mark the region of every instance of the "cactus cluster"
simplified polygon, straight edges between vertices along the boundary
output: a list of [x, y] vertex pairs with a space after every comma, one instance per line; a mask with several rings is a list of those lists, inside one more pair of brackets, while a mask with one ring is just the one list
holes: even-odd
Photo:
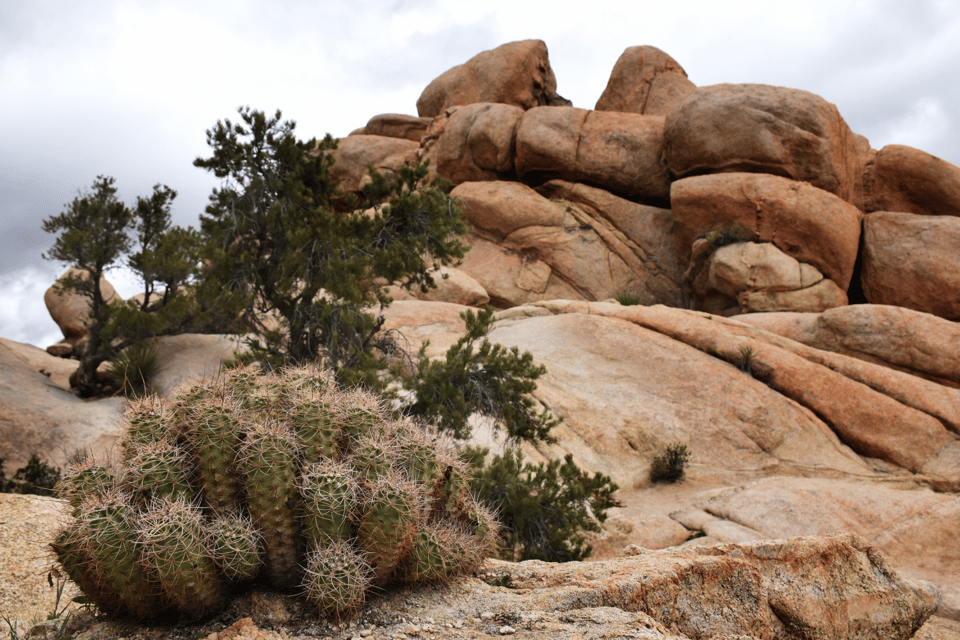
[[153, 396], [134, 402], [127, 411], [128, 433], [121, 447], [122, 459], [108, 465], [86, 460], [72, 466], [60, 484], [60, 494], [70, 502], [74, 516], [51, 545], [66, 572], [104, 613], [147, 619], [175, 611], [194, 620], [217, 610], [240, 583], [263, 579], [278, 588], [299, 590], [319, 612], [339, 619], [359, 607], [370, 589], [396, 582], [420, 583], [441, 581], [475, 568], [497, 543], [497, 520], [469, 494], [466, 468], [450, 444], [416, 423], [394, 419], [374, 395], [358, 390], [343, 391], [321, 370], [304, 367], [263, 374], [251, 367], [231, 369], [180, 393], [171, 403]]

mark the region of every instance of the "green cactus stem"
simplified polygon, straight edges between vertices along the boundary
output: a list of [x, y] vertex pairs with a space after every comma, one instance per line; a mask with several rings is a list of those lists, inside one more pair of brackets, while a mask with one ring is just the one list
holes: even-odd
[[350, 523], [358, 504], [358, 478], [352, 467], [330, 461], [324, 461], [305, 466], [299, 485], [299, 490], [303, 504], [302, 531], [308, 546], [315, 547], [349, 539], [351, 532]]
[[312, 549], [306, 559], [303, 584], [306, 600], [320, 611], [338, 621], [361, 606], [370, 585], [372, 571], [364, 556], [347, 543], [342, 541]]
[[382, 478], [373, 487], [365, 501], [364, 512], [357, 529], [357, 541], [370, 558], [375, 559], [374, 576], [376, 582], [386, 582], [410, 545], [419, 523], [423, 505], [422, 496], [411, 482], [403, 482], [399, 476], [390, 476]]
[[254, 579], [262, 566], [261, 547], [263, 537], [250, 518], [237, 514], [223, 514], [209, 524], [208, 529], [214, 560], [225, 577], [232, 582], [241, 582]]

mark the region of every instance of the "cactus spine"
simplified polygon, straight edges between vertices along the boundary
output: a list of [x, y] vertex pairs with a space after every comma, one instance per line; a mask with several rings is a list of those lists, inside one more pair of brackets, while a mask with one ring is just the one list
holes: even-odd
[[264, 576], [281, 589], [301, 589], [311, 606], [337, 619], [359, 608], [369, 591], [396, 582], [434, 582], [473, 569], [496, 544], [496, 520], [469, 497], [466, 469], [449, 443], [413, 423], [394, 420], [376, 397], [360, 390], [338, 390], [327, 373], [307, 366], [267, 375], [245, 366], [181, 392], [172, 403], [154, 397], [135, 401], [128, 410], [129, 433], [122, 447], [123, 459], [111, 466], [84, 462], [67, 472], [60, 490], [74, 508], [74, 521], [64, 527], [51, 545], [67, 573], [104, 613], [147, 619], [170, 612], [197, 619], [218, 609], [238, 583]]

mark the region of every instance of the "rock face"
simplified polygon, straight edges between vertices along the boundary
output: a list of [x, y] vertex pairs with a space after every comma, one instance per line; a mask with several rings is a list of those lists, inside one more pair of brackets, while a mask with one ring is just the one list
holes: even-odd
[[923, 215], [937, 215], [960, 216], [960, 168], [923, 151], [903, 145], [887, 145], [877, 152], [875, 160], [866, 167], [865, 184], [867, 191], [866, 210], [916, 213]]
[[421, 158], [429, 158], [437, 173], [457, 184], [470, 181], [498, 180], [515, 174], [514, 158], [515, 152], [516, 128], [524, 112], [518, 107], [504, 104], [480, 103], [448, 109], [447, 113], [434, 119], [427, 134], [428, 138], [422, 142]]
[[661, 160], [663, 153], [663, 118], [655, 116], [586, 110], [571, 107], [561, 108], [544, 107], [531, 110], [524, 114], [517, 129], [516, 164], [518, 174], [525, 179], [547, 176], [599, 186], [621, 197], [632, 199], [664, 199], [669, 196], [670, 177]]
[[628, 47], [616, 62], [607, 85], [596, 105], [595, 110], [666, 116], [696, 87], [688, 78], [682, 67], [671, 57], [656, 47], [648, 46]]
[[697, 309], [728, 316], [743, 313], [774, 311], [796, 311], [817, 312], [847, 304], [847, 296], [836, 284], [825, 278], [816, 268], [787, 256], [771, 243], [755, 243], [749, 242], [722, 246], [713, 253], [707, 265], [692, 284]]
[[419, 143], [426, 132], [431, 122], [431, 118], [423, 118], [400, 114], [381, 114], [371, 118], [363, 129], [363, 134], [377, 136], [404, 139]]
[[[86, 337], [90, 306], [89, 300], [85, 297], [72, 292], [64, 292], [58, 291], [59, 284], [66, 276], [74, 276], [87, 277], [84, 272], [74, 268], [70, 268], [58, 279], [58, 283], [48, 288], [44, 295], [44, 301], [48, 311], [63, 333], [66, 342], [74, 346], [84, 341]], [[107, 303], [119, 297], [115, 290], [105, 277], [101, 277], [100, 285], [102, 294]]]
[[899, 306], [929, 313], [951, 320], [960, 320], [960, 296], [951, 292], [960, 292], [960, 217], [949, 215], [934, 216], [882, 211], [868, 214], [864, 217], [861, 283], [866, 299], [871, 303]]
[[818, 96], [804, 91], [756, 84], [722, 84], [695, 89], [667, 116], [665, 132], [665, 157], [671, 172], [678, 178], [701, 173], [746, 171], [767, 173], [809, 183], [855, 205], [862, 201], [862, 176], [868, 145], [853, 134], [835, 107]]
[[671, 191], [672, 211], [675, 223], [677, 250], [682, 259], [689, 256], [694, 239], [700, 234], [725, 226], [740, 225], [747, 233], [750, 240], [772, 243], [783, 252], [800, 262], [812, 265], [845, 292], [852, 278], [858, 253], [862, 214], [857, 208], [828, 192], [805, 183], [775, 176], [751, 173], [725, 173], [686, 178], [673, 183]]
[[357, 192], [369, 181], [368, 166], [372, 164], [375, 169], [386, 174], [389, 179], [400, 167], [414, 162], [419, 144], [411, 140], [377, 135], [351, 135], [340, 140], [337, 149], [330, 152], [336, 160], [331, 170], [332, 177], [341, 181], [341, 188], [348, 192]]
[[549, 62], [547, 47], [542, 40], [526, 40], [506, 44], [489, 51], [478, 54], [465, 63], [449, 70], [431, 82], [423, 92], [417, 102], [418, 115], [422, 117], [436, 117], [453, 105], [466, 105], [483, 102], [510, 104], [525, 110], [537, 106], [570, 104], [556, 93], [557, 81]]

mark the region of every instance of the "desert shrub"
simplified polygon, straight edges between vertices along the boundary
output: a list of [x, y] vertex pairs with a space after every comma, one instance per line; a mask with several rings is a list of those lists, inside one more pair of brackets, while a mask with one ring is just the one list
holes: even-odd
[[664, 452], [654, 458], [651, 469], [650, 478], [652, 482], [663, 482], [674, 483], [684, 477], [685, 467], [691, 456], [687, 446], [679, 443], [674, 443], [667, 446]]
[[103, 613], [149, 620], [173, 614], [198, 619], [218, 610], [239, 586], [259, 577], [282, 589], [298, 589], [316, 610], [337, 619], [357, 609], [370, 591], [395, 583], [437, 583], [474, 569], [496, 545], [498, 525], [491, 513], [471, 496], [469, 469], [447, 441], [407, 420], [396, 421], [377, 396], [361, 390], [344, 391], [325, 373], [311, 366], [266, 374], [249, 367], [237, 367], [182, 393], [173, 403], [151, 396], [134, 401], [127, 412], [128, 434], [121, 448], [124, 458], [114, 469], [86, 461], [70, 467], [59, 489], [72, 506], [74, 519], [61, 529], [52, 546], [66, 572]]
[[17, 470], [11, 479], [7, 480], [3, 471], [3, 459], [0, 457], [0, 492], [8, 493], [31, 494], [51, 496], [61, 476], [60, 470], [41, 461], [36, 454], [32, 454], [25, 466]]
[[157, 373], [157, 351], [152, 341], [136, 343], [125, 349], [117, 354], [110, 363], [109, 373], [114, 386], [126, 395], [135, 396], [141, 396], [149, 392], [148, 381]]
[[748, 229], [739, 223], [721, 224], [716, 226], [704, 235], [705, 238], [711, 245], [714, 250], [724, 246], [748, 241], [751, 235]]
[[629, 291], [620, 291], [615, 294], [615, 298], [622, 306], [635, 306], [641, 304], [641, 298], [639, 294]]
[[599, 532], [606, 517], [606, 510], [617, 504], [611, 496], [619, 487], [606, 476], [597, 472], [591, 477], [578, 468], [569, 453], [563, 461], [555, 460], [542, 464], [523, 464], [521, 451], [509, 448], [502, 456], [496, 456], [484, 466], [487, 449], [470, 448], [464, 452], [476, 471], [470, 487], [478, 499], [496, 511], [503, 528], [502, 556], [515, 561], [533, 559], [556, 562], [577, 561], [588, 557], [592, 550], [584, 535], [586, 531]]
[[755, 352], [753, 348], [747, 345], [741, 345], [739, 349], [740, 357], [738, 358], [737, 365], [740, 370], [751, 374], [752, 364], [755, 358]]

